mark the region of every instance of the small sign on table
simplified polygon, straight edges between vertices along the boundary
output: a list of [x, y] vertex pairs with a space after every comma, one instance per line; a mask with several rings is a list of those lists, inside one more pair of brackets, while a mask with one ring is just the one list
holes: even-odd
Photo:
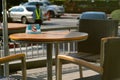
[[26, 28], [26, 33], [31, 34], [37, 34], [41, 33], [41, 26], [38, 24], [28, 24]]

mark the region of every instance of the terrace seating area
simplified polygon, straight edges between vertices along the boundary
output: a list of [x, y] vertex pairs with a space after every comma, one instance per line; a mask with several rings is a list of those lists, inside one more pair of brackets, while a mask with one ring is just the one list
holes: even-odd
[[[119, 58], [119, 47], [117, 46], [120, 46], [119, 43], [120, 39], [119, 41], [120, 38], [118, 37], [107, 37], [109, 38], [104, 38], [102, 39], [105, 43], [104, 47], [101, 48], [103, 48], [103, 52], [104, 54], [104, 50], [106, 54], [103, 56], [107, 57], [106, 59], [105, 57], [105, 62], [103, 68], [104, 66], [105, 72], [105, 73], [103, 74], [108, 75], [114, 74], [114, 75], [112, 76], [117, 76], [118, 79], [119, 74], [119, 70], [118, 69], [120, 68], [114, 68], [114, 69], [112, 68], [120, 65], [117, 62], [116, 64], [116, 60], [120, 59]], [[63, 75], [62, 80], [79, 80], [78, 78], [79, 78], [79, 67], [76, 65], [70, 64], [71, 63], [67, 64], [63, 64], [62, 77]], [[47, 80], [47, 68], [45, 67], [41, 67], [43, 68], [29, 69], [27, 71], [27, 79], [30, 80]], [[81, 78], [80, 79], [80, 80], [83, 79], [84, 77], [88, 77], [89, 75], [89, 77], [93, 76], [92, 77], [97, 74], [97, 75], [100, 74], [90, 69], [83, 67], [83, 72], [84, 74], [83, 78]], [[22, 73], [21, 71], [17, 71], [16, 75], [15, 73], [11, 75], [15, 78], [20, 79], [22, 78], [21, 73]], [[55, 73], [55, 66], [53, 66], [53, 80], [56, 80]], [[111, 65], [110, 63], [109, 65], [109, 59], [112, 60], [113, 61]], [[114, 73], [115, 70], [115, 73], [118, 72], [118, 74], [115, 74]], [[114, 63], [116, 66], [113, 65], [113, 67], [112, 64]], [[106, 55], [108, 54], [109, 56], [104, 56]], [[108, 41], [106, 44], [107, 39]], [[106, 77], [105, 75], [104, 78], [106, 78]], [[108, 79], [109, 77], [109, 76], [107, 77]], [[92, 80], [94, 79], [92, 78], [91, 78]], [[112, 58], [115, 57], [114, 59]], [[110, 66], [111, 66], [111, 67], [107, 67]], [[111, 70], [108, 69], [110, 68]], [[112, 53], [112, 57], [111, 55]], [[116, 71], [117, 69], [118, 71]], [[84, 79], [86, 80], [86, 78]], [[105, 46], [105, 49], [104, 48]], [[111, 63], [111, 61], [110, 62]]]
[[[9, 48], [9, 54], [11, 55], [4, 57], [3, 50], [3, 44], [1, 39], [0, 52], [0, 63], [1, 61], [0, 67], [0, 80], [5, 79], [7, 78], [3, 76], [5, 73], [5, 67], [3, 63], [4, 62], [9, 62], [9, 61], [21, 59], [21, 55], [19, 58], [20, 53], [23, 54], [22, 59], [23, 67], [22, 71], [20, 66], [21, 62], [17, 61], [10, 62], [9, 65], [9, 70], [8, 72], [10, 73], [9, 78], [14, 78], [18, 80], [22, 79], [23, 80], [86, 80], [88, 79], [84, 77], [90, 77], [92, 76], [96, 78], [95, 74], [100, 75], [101, 78], [97, 80], [113, 80], [120, 79], [120, 75], [119, 69], [109, 63], [113, 59], [114, 59], [112, 63], [117, 66], [119, 66], [119, 63], [114, 63], [119, 59], [119, 55], [120, 49], [119, 51], [120, 43], [120, 38], [117, 36], [119, 35], [118, 28], [118, 22], [117, 20], [113, 20], [105, 19], [101, 20], [97, 19], [98, 20], [84, 19], [80, 19], [79, 22], [79, 29], [74, 30], [70, 30], [70, 31], [66, 30], [59, 32], [55, 32], [53, 31], [49, 32], [44, 32], [40, 34], [28, 34], [22, 33], [10, 34], [9, 39], [10, 37]], [[119, 74], [114, 74], [117, 72]], [[14, 56], [15, 57], [10, 57], [10, 56]], [[2, 76], [4, 77], [2, 79], [1, 76]], [[76, 55], [77, 53], [77, 56], [73, 56]], [[111, 71], [108, 70], [111, 69]], [[111, 76], [111, 78], [108, 77]], [[75, 54], [73, 55], [70, 54]], [[74, 64], [71, 63], [76, 63]], [[99, 78], [98, 76], [96, 77]]]

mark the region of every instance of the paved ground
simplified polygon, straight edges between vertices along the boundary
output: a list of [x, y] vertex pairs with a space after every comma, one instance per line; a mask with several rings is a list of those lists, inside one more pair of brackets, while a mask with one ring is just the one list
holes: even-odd
[[[77, 65], [71, 64], [66, 64], [62, 66], [64, 67], [63, 68], [62, 71], [63, 69], [62, 73], [63, 71], [62, 76], [62, 80], [73, 80], [79, 78], [79, 69]], [[27, 70], [27, 80], [47, 80], [47, 71], [46, 67], [42, 67], [44, 68], [39, 68]], [[96, 72], [89, 70], [84, 68], [84, 73], [83, 71], [84, 77], [97, 74]], [[14, 74], [14, 77], [21, 78], [21, 71], [18, 71], [17, 74]], [[53, 67], [53, 80], [55, 80], [55, 67]]]

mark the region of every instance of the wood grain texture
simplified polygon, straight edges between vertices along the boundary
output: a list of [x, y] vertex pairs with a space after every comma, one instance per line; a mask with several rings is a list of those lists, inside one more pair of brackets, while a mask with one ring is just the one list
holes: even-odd
[[32, 34], [20, 33], [12, 34], [8, 37], [11, 39], [17, 41], [26, 41], [30, 42], [28, 41], [32, 42], [30, 41], [39, 42], [53, 42], [57, 41], [55, 42], [62, 41], [70, 41], [83, 40], [87, 39], [88, 35], [87, 33], [80, 32], [76, 32], [62, 31], [50, 31], [48, 32], [43, 32], [39, 34]]

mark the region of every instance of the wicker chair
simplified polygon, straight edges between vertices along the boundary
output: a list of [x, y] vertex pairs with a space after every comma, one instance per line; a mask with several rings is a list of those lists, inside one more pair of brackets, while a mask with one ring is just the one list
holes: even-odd
[[101, 75], [95, 75], [91, 76], [78, 79], [74, 79], [77, 80], [120, 80], [120, 67], [119, 69], [120, 65], [120, 61], [119, 63], [120, 59], [120, 48], [119, 50], [120, 46], [120, 37], [113, 37], [111, 38], [104, 38], [102, 39], [102, 43], [103, 45], [101, 47], [101, 51], [102, 57], [101, 58], [103, 61], [103, 66], [101, 67], [103, 71], [103, 74]]
[[62, 74], [61, 70], [62, 66], [62, 61], [68, 61], [79, 65], [80, 69], [80, 77], [84, 76], [83, 75], [82, 70], [82, 66], [87, 67], [91, 69], [100, 73], [102, 73], [101, 69], [99, 68], [98, 67], [98, 66], [91, 64], [91, 62], [94, 63], [100, 63], [100, 50], [101, 38], [106, 37], [113, 36], [117, 36], [118, 32], [118, 21], [110, 20], [93, 20], [85, 19], [81, 19], [79, 23], [80, 23], [79, 26], [79, 30], [80, 32], [84, 32], [88, 33], [88, 39], [84, 41], [78, 42], [77, 47], [78, 52], [76, 53], [70, 53], [67, 55], [58, 55], [58, 61], [59, 65], [58, 63], [57, 75], [57, 79], [60, 80], [62, 79], [62, 75], [60, 74]]

